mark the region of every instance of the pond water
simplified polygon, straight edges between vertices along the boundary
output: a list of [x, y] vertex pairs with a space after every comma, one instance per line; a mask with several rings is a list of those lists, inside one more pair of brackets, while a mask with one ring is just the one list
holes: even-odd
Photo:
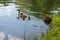
[[[39, 19], [32, 15], [30, 15], [31, 19], [32, 20], [28, 20], [27, 18], [24, 20], [20, 19], [22, 18], [18, 19], [17, 20], [18, 13], [17, 9], [19, 9], [15, 6], [17, 5], [13, 3], [9, 3], [8, 6], [4, 6], [3, 4], [0, 4], [0, 40], [33, 40], [35, 36], [36, 37], [40, 37], [42, 33], [46, 33], [47, 30], [49, 30], [49, 26], [45, 24], [43, 20], [41, 19]], [[24, 12], [23, 13], [28, 16], [30, 16]]]

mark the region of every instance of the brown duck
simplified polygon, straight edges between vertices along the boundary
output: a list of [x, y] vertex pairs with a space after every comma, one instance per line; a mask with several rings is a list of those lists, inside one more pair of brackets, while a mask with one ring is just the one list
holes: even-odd
[[45, 23], [50, 24], [52, 20], [52, 18], [51, 18], [47, 16], [46, 16], [44, 20]]

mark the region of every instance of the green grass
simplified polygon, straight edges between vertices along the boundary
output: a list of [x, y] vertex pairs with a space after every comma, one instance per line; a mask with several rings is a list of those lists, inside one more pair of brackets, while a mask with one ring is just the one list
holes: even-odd
[[42, 36], [42, 40], [60, 40], [60, 14], [56, 14], [58, 15], [55, 15], [51, 18], [53, 19], [50, 25], [51, 25], [52, 29], [48, 31], [46, 35], [43, 37]]

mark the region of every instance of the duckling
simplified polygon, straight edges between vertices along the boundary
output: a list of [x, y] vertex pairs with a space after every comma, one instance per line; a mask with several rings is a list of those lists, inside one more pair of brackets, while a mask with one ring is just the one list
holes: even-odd
[[22, 19], [25, 20], [25, 17], [23, 15]]
[[52, 20], [52, 18], [51, 18], [47, 16], [46, 16], [44, 20], [46, 22], [44, 23], [50, 24]]
[[24, 15], [23, 14], [24, 18], [28, 18], [26, 17], [28, 16]]
[[24, 21], [26, 17], [27, 19], [27, 17], [28, 16], [24, 15], [22, 17]]
[[20, 9], [17, 9], [18, 13], [18, 17], [16, 18], [20, 17]]
[[28, 20], [30, 20], [30, 16], [28, 16]]
[[21, 19], [22, 17], [27, 18], [27, 16], [22, 14], [24, 13], [22, 11], [20, 14]]
[[23, 17], [23, 13], [22, 12], [19, 14], [21, 19]]
[[17, 9], [18, 13], [20, 13], [20, 9]]

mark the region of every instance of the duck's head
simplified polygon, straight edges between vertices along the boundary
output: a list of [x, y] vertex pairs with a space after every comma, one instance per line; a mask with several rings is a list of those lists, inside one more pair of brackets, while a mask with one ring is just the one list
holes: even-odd
[[20, 9], [18, 9], [17, 10], [20, 14]]
[[19, 14], [23, 16], [23, 12], [22, 12]]
[[20, 11], [20, 9], [17, 9], [17, 11]]

